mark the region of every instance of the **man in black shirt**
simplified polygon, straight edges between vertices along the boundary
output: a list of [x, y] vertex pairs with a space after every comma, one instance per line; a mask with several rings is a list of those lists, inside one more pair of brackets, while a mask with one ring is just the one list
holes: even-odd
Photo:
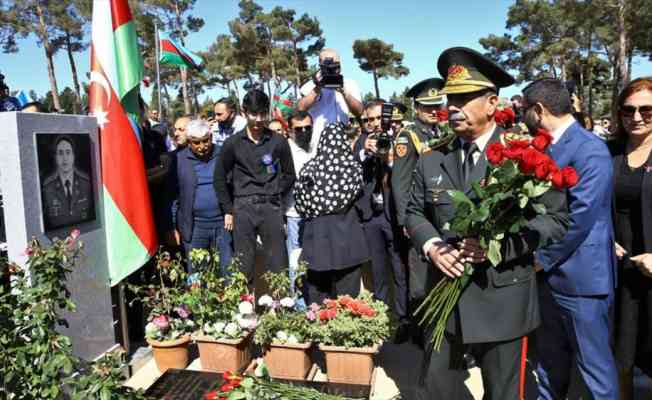
[[[253, 283], [255, 262], [256, 235], [262, 238], [266, 269], [277, 272], [288, 266], [288, 262], [283, 225], [283, 208], [280, 200], [290, 191], [295, 179], [295, 173], [290, 148], [287, 141], [283, 136], [275, 134], [267, 128], [267, 118], [269, 107], [269, 97], [261, 90], [252, 90], [243, 98], [243, 107], [247, 120], [247, 126], [226, 139], [217, 162], [214, 177], [215, 189], [225, 215], [225, 229], [233, 230], [235, 253], [241, 264], [241, 270], [247, 275], [250, 285]], [[227, 184], [227, 176], [232, 176], [232, 184]]]

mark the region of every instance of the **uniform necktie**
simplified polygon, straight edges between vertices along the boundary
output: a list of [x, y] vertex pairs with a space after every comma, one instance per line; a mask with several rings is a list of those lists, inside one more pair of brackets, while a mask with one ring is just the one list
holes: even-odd
[[462, 171], [463, 175], [462, 175], [465, 186], [469, 180], [473, 170], [474, 165], [475, 165], [474, 161], [473, 156], [478, 149], [477, 143], [472, 142], [466, 142], [463, 146], [464, 154], [464, 158]]
[[66, 196], [67, 210], [69, 214], [71, 211], [72, 198], [71, 193], [71, 185], [70, 180], [65, 180]]

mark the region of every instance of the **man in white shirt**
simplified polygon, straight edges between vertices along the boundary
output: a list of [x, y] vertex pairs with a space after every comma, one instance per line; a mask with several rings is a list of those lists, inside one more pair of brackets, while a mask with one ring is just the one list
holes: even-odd
[[336, 88], [324, 87], [324, 77], [323, 70], [325, 65], [337, 70], [339, 75], [341, 69], [340, 58], [336, 51], [332, 49], [324, 49], [320, 54], [319, 59], [321, 70], [316, 73], [312, 81], [307, 82], [301, 89], [302, 96], [297, 105], [298, 111], [308, 111], [312, 117], [313, 123], [313, 133], [311, 143], [311, 155], [315, 155], [321, 133], [326, 125], [337, 122], [348, 123], [349, 119], [349, 112], [357, 116], [362, 115], [363, 107], [359, 87], [352, 79], [342, 78], [342, 86]]
[[[296, 175], [298, 176], [302, 168], [311, 158], [311, 142], [313, 127], [313, 121], [311, 115], [304, 111], [298, 111], [293, 114], [289, 120], [288, 142], [290, 147]], [[287, 223], [287, 234], [286, 245], [289, 258], [289, 272], [291, 281], [294, 282], [302, 245], [300, 235], [302, 228], [302, 219], [295, 208], [294, 191], [291, 191], [286, 198], [285, 203], [287, 207], [286, 215]]]
[[215, 118], [215, 122], [212, 128], [213, 143], [220, 147], [221, 147], [225, 140], [234, 133], [240, 131], [246, 127], [248, 121], [242, 116], [237, 114], [236, 105], [231, 98], [220, 98], [215, 104], [214, 108]]

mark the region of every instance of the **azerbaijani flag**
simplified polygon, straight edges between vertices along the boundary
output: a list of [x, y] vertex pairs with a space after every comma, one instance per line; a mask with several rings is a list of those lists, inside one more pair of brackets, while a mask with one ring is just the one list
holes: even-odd
[[160, 63], [194, 68], [200, 71], [203, 67], [202, 65], [203, 61], [202, 58], [194, 54], [188, 50], [179, 43], [170, 37], [165, 33], [160, 33]]
[[138, 112], [139, 85], [143, 74], [143, 66], [138, 47], [136, 31], [127, 0], [93, 0], [90, 86], [89, 95], [90, 113], [96, 117], [100, 131], [101, 162], [103, 185], [102, 198], [106, 235], [110, 283], [113, 286], [146, 263], [157, 248], [157, 240], [138, 128], [135, 118]]

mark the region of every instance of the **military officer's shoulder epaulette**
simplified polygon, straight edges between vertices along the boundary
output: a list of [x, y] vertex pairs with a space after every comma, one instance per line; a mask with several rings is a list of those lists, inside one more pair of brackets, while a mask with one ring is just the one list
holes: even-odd
[[75, 175], [79, 177], [84, 180], [90, 181], [90, 179], [89, 175], [84, 172], [83, 172], [79, 170], [75, 169]]
[[43, 185], [48, 185], [54, 183], [58, 178], [57, 174], [54, 174], [47, 176], [43, 182]]

